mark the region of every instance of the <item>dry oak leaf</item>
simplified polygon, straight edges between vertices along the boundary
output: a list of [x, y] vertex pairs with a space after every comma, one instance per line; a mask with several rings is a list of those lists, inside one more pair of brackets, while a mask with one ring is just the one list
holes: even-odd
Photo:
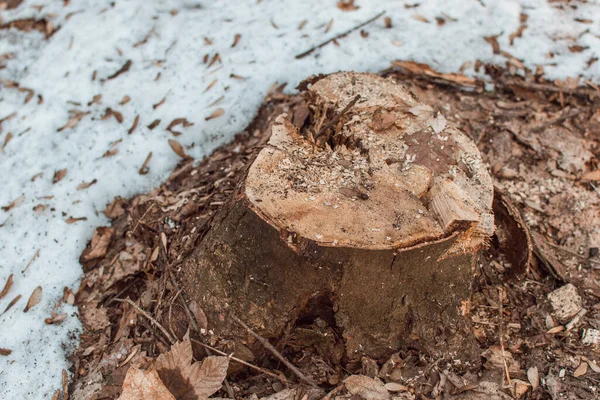
[[420, 120], [427, 126], [431, 127], [434, 131], [437, 134], [441, 133], [446, 127], [447, 122], [444, 116], [440, 113], [433, 110], [430, 106], [422, 104], [409, 109], [409, 112], [416, 116]]
[[90, 247], [83, 252], [82, 258], [86, 261], [88, 261], [96, 258], [100, 258], [106, 255], [107, 249], [110, 244], [114, 230], [113, 228], [105, 227], [98, 227], [94, 232], [91, 241]]
[[122, 386], [122, 393], [119, 400], [174, 400], [176, 399], [163, 384], [155, 369], [151, 369], [143, 371], [133, 366], [131, 366], [128, 370]]
[[366, 400], [389, 400], [390, 396], [389, 392], [381, 381], [362, 375], [350, 375], [344, 382], [346, 388], [350, 394], [359, 396]]
[[204, 359], [202, 363], [198, 362], [192, 363], [192, 347], [189, 338], [185, 338], [184, 340], [173, 345], [169, 351], [160, 355], [157, 360], [155, 367], [163, 383], [178, 400], [187, 400], [206, 399], [220, 389], [226, 376], [229, 360], [227, 357], [210, 356]]

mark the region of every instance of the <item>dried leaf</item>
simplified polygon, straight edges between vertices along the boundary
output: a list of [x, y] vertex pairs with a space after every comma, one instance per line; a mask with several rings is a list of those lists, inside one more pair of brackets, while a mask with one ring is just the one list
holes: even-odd
[[132, 60], [128, 60], [120, 69], [113, 74], [108, 77], [107, 80], [109, 80], [113, 79], [126, 72], [129, 71], [130, 68], [132, 64]]
[[32, 293], [24, 310], [24, 312], [28, 312], [29, 310], [40, 302], [42, 295], [42, 286], [37, 286]]
[[125, 95], [119, 103], [119, 105], [124, 105], [128, 103], [129, 101], [130, 103], [131, 98], [129, 96]]
[[527, 370], [527, 376], [528, 380], [532, 387], [533, 392], [534, 391], [538, 389], [540, 381], [539, 376], [538, 368], [536, 367], [532, 367]]
[[0, 355], [3, 356], [7, 356], [11, 354], [12, 352], [12, 350], [3, 348], [0, 348]]
[[174, 136], [178, 136], [182, 133], [181, 132], [175, 131], [172, 129], [176, 126], [182, 124], [184, 128], [185, 127], [193, 126], [195, 124], [191, 122], [190, 122], [185, 118], [178, 118], [176, 119], [175, 119], [170, 123], [166, 129], [166, 130], [171, 132]]
[[164, 353], [159, 356], [156, 362], [156, 369], [161, 379], [165, 385], [178, 400], [182, 400], [205, 399], [219, 390], [226, 376], [229, 360], [227, 357], [221, 357], [211, 356], [204, 359], [202, 363], [198, 362], [192, 363], [192, 348], [190, 340], [186, 338], [172, 346], [170, 351]]
[[140, 115], [138, 113], [135, 118], [132, 125], [128, 131], [128, 134], [132, 134], [133, 132], [136, 128], [139, 122]]
[[97, 179], [93, 179], [92, 181], [88, 182], [84, 182], [80, 184], [76, 187], [77, 190], [81, 190], [86, 189], [90, 187], [96, 183], [97, 183]]
[[385, 387], [388, 391], [393, 392], [409, 391], [411, 389], [410, 388], [404, 385], [394, 382], [389, 382], [385, 384]]
[[152, 152], [149, 152], [144, 162], [138, 171], [140, 175], [144, 175], [148, 173], [149, 171], [148, 165], [152, 157]]
[[155, 119], [152, 123], [147, 126], [147, 128], [151, 130], [153, 129], [160, 124], [161, 120], [159, 119]]
[[25, 199], [25, 195], [21, 195], [6, 206], [1, 207], [2, 210], [6, 212], [7, 212], [16, 207], [17, 207], [23, 203]]
[[189, 304], [189, 308], [193, 315], [197, 323], [199, 329], [202, 330], [206, 330], [208, 327], [208, 322], [207, 317], [205, 313], [195, 300], [192, 300]]
[[236, 46], [239, 42], [241, 38], [241, 34], [235, 34], [233, 44], [231, 46], [232, 48]]
[[165, 96], [164, 98], [157, 103], [152, 105], [153, 109], [157, 109], [159, 107], [163, 104], [165, 103], [167, 97]]
[[75, 128], [84, 116], [90, 113], [91, 112], [87, 112], [75, 111], [71, 113], [72, 115], [64, 126], [60, 127], [56, 132], [60, 132], [66, 129]]
[[353, 11], [359, 9], [360, 7], [355, 5], [353, 0], [342, 0], [338, 1], [337, 6], [340, 10], [345, 11]]
[[79, 221], [86, 221], [87, 219], [87, 217], [70, 217], [65, 220], [65, 222], [68, 224], [72, 224]]
[[123, 214], [124, 214], [126, 206], [128, 205], [126, 200], [120, 197], [115, 197], [113, 201], [109, 204], [103, 212], [104, 215], [109, 218], [113, 219], [117, 218]]
[[445, 117], [440, 113], [434, 111], [431, 107], [427, 105], [422, 104], [411, 108], [408, 111], [417, 117], [423, 124], [432, 128], [437, 135], [444, 130], [447, 124]]
[[45, 321], [46, 324], [57, 324], [61, 322], [66, 319], [67, 315], [66, 313], [57, 314], [53, 312], [51, 313], [52, 317], [50, 318], [46, 318]]
[[19, 301], [22, 296], [21, 295], [17, 295], [8, 305], [3, 312], [4, 313], [5, 313], [10, 309]]
[[582, 376], [586, 374], [588, 370], [588, 363], [584, 361], [582, 361], [573, 373], [574, 378], [575, 377], [579, 377]]
[[7, 295], [12, 286], [13, 282], [13, 274], [11, 274], [8, 278], [4, 286], [4, 287], [0, 293], [0, 300]]
[[224, 109], [220, 108], [217, 108], [212, 114], [205, 118], [206, 122], [207, 121], [217, 118], [221, 116], [225, 113]]
[[121, 113], [111, 108], [106, 108], [104, 115], [101, 118], [101, 120], [105, 120], [111, 117], [112, 116], [119, 122], [117, 123], [122, 123], [124, 119]]
[[55, 184], [57, 183], [65, 177], [67, 173], [67, 169], [65, 168], [66, 169], [62, 169], [55, 172], [52, 181], [52, 183]]
[[156, 370], [152, 369], [143, 371], [133, 366], [131, 366], [128, 370], [122, 386], [122, 392], [119, 400], [174, 400], [176, 399], [166, 387], [161, 380]]
[[186, 155], [184, 150], [181, 144], [178, 142], [172, 139], [169, 139], [168, 142], [173, 151], [178, 155], [183, 158], [187, 158], [188, 156]]
[[584, 174], [581, 177], [582, 180], [587, 180], [600, 181], [600, 169], [592, 171], [591, 171]]
[[365, 400], [389, 400], [390, 396], [389, 392], [381, 381], [362, 375], [351, 375], [343, 381], [349, 393], [353, 395], [357, 395], [361, 397]]
[[91, 240], [90, 247], [83, 252], [82, 257], [85, 261], [88, 261], [96, 258], [100, 258], [105, 256], [109, 245], [111, 241], [114, 230], [113, 228], [105, 227], [98, 227], [94, 232]]

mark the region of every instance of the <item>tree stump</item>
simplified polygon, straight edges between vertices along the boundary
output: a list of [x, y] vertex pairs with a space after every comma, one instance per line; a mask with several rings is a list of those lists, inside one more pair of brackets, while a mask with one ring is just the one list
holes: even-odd
[[292, 331], [298, 322], [319, 318], [333, 326], [343, 336], [349, 361], [365, 355], [375, 358], [384, 357], [413, 342], [433, 353], [445, 355], [473, 343], [464, 329], [477, 255], [493, 232], [493, 185], [474, 143], [430, 107], [418, 102], [414, 95], [390, 79], [371, 74], [336, 73], [314, 81], [304, 94], [308, 108], [302, 127], [297, 129], [285, 113], [275, 118], [269, 141], [250, 165], [231, 201], [220, 210], [199, 242], [196, 252], [184, 262], [185, 290], [206, 311], [209, 328], [222, 336], [247, 343], [248, 334], [227, 316], [232, 312], [265, 338], [276, 339]]

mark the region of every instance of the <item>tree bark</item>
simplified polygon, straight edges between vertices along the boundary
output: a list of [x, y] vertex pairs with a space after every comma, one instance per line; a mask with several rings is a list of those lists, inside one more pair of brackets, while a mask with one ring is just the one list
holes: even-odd
[[493, 186], [476, 146], [464, 134], [448, 124], [442, 115], [417, 101], [413, 95], [394, 81], [370, 74], [336, 73], [314, 81], [305, 94], [307, 109], [297, 129], [285, 113], [275, 119], [269, 141], [252, 162], [230, 202], [216, 215], [194, 254], [183, 263], [187, 294], [198, 302], [208, 316], [209, 328], [219, 335], [247, 343], [247, 333], [227, 317], [231, 312], [269, 340], [291, 333], [296, 326], [320, 319], [342, 334], [348, 359], [355, 360], [364, 355], [379, 359], [409, 344], [417, 344], [435, 354], [464, 353], [474, 342], [465, 328], [476, 257], [494, 231], [492, 210]]

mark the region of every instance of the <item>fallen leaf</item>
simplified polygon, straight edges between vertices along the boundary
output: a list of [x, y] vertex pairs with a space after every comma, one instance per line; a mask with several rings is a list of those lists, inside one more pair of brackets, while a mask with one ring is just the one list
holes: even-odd
[[139, 122], [140, 115], [136, 115], [136, 116], [134, 120], [132, 125], [128, 131], [128, 134], [132, 134], [133, 132], [136, 128]]
[[8, 305], [3, 312], [4, 313], [5, 313], [11, 308], [19, 301], [22, 296], [21, 295], [17, 295]]
[[155, 366], [159, 376], [165, 385], [178, 400], [183, 400], [206, 399], [220, 389], [226, 376], [229, 360], [227, 357], [210, 356], [205, 358], [202, 363], [198, 362], [192, 363], [192, 347], [189, 339], [185, 338], [184, 340], [173, 345], [169, 351], [160, 355], [157, 360]]
[[206, 330], [208, 327], [208, 322], [207, 317], [205, 313], [195, 300], [192, 300], [189, 304], [189, 308], [193, 315], [197, 323], [199, 329], [202, 330]]
[[65, 168], [66, 169], [62, 169], [55, 172], [53, 176], [52, 183], [55, 184], [62, 180], [66, 175], [67, 173], [67, 169]]
[[140, 175], [144, 175], [148, 173], [149, 171], [148, 164], [150, 161], [152, 157], [152, 152], [149, 152], [144, 162], [138, 171]]
[[128, 205], [127, 201], [120, 197], [115, 197], [111, 203], [107, 205], [106, 209], [103, 212], [104, 215], [111, 219], [115, 219], [125, 213], [125, 209]]
[[102, 95], [100, 94], [93, 96], [93, 100], [87, 103], [88, 107], [92, 105], [93, 104], [101, 104]]
[[131, 98], [127, 95], [125, 95], [119, 103], [119, 105], [124, 105], [128, 103], [129, 101], [130, 103]]
[[131, 366], [127, 371], [122, 387], [122, 392], [119, 400], [176, 400], [176, 399], [162, 382], [156, 370], [152, 369], [143, 371], [133, 366]]
[[208, 65], [208, 69], [209, 68], [217, 62], [221, 62], [221, 59], [219, 53], [216, 53], [212, 58]]
[[204, 119], [207, 121], [217, 118], [221, 116], [225, 113], [224, 109], [220, 108], [219, 108], [213, 112], [213, 113]]
[[75, 301], [75, 296], [73, 292], [70, 288], [66, 287], [64, 287], [62, 301], [68, 304], [73, 305]]
[[394, 382], [389, 382], [385, 384], [385, 387], [388, 391], [393, 392], [409, 391], [411, 389], [410, 388], [404, 385]]
[[173, 151], [178, 155], [183, 158], [187, 158], [188, 156], [186, 155], [184, 150], [181, 144], [178, 142], [172, 139], [169, 139], [168, 142]]
[[7, 356], [11, 354], [12, 352], [12, 350], [3, 348], [0, 348], [0, 355], [3, 356]]
[[2, 210], [6, 212], [7, 212], [16, 207], [17, 207], [23, 203], [25, 199], [25, 195], [21, 195], [6, 206], [1, 207]]
[[57, 314], [54, 312], [52, 312], [51, 315], [52, 315], [51, 318], [46, 318], [45, 321], [46, 324], [57, 324], [61, 322], [66, 319], [67, 315], [66, 313]]
[[167, 97], [165, 96], [164, 98], [157, 103], [155, 104], [153, 104], [152, 108], [155, 109], [156, 109], [161, 106], [161, 105], [165, 103]]
[[527, 370], [527, 376], [528, 380], [532, 387], [533, 392], [534, 391], [538, 389], [540, 381], [539, 376], [538, 368], [536, 367], [532, 367]]
[[365, 400], [389, 400], [390, 396], [389, 392], [381, 381], [362, 375], [351, 375], [343, 381], [349, 393], [353, 395], [357, 395], [361, 397]]
[[79, 221], [86, 221], [87, 219], [87, 217], [70, 217], [65, 220], [65, 222], [68, 224], [72, 224]]
[[8, 278], [4, 286], [4, 287], [0, 293], [0, 299], [1, 299], [6, 296], [11, 288], [13, 283], [13, 279], [14, 275], [12, 273]]
[[85, 261], [88, 261], [96, 258], [100, 258], [105, 256], [109, 245], [111, 241], [114, 230], [113, 228], [105, 227], [98, 227], [94, 232], [91, 240], [90, 247], [83, 252], [82, 257]]
[[40, 302], [42, 295], [42, 286], [37, 286], [32, 293], [24, 310], [24, 312], [28, 312], [29, 310]]
[[120, 69], [113, 74], [108, 77], [107, 80], [109, 80], [113, 79], [126, 72], [129, 71], [130, 68], [132, 64], [132, 60], [128, 60]]
[[447, 124], [445, 117], [440, 113], [434, 111], [431, 107], [427, 105], [422, 104], [411, 108], [408, 111], [414, 115], [427, 126], [431, 127], [434, 131], [437, 134], [441, 133], [445, 128]]
[[233, 44], [231, 46], [232, 48], [236, 46], [239, 42], [241, 38], [241, 34], [235, 34]]
[[70, 112], [72, 115], [64, 126], [60, 127], [56, 132], [60, 132], [66, 129], [71, 129], [77, 126], [78, 124], [84, 116], [90, 114], [90, 112], [74, 111]]
[[582, 361], [573, 373], [574, 378], [575, 377], [579, 377], [582, 376], [586, 374], [588, 370], [588, 363], [584, 361]]
[[147, 126], [148, 129], [151, 130], [153, 129], [160, 124], [161, 120], [159, 119], [155, 119], [152, 123]]
[[340, 10], [345, 11], [352, 11], [356, 10], [360, 8], [354, 4], [354, 0], [342, 0], [338, 1], [337, 6]]
[[190, 122], [185, 118], [178, 118], [176, 119], [175, 119], [170, 123], [166, 129], [166, 130], [171, 132], [174, 136], [179, 136], [182, 132], [174, 131], [173, 128], [179, 125], [181, 125], [185, 128], [186, 127], [192, 126], [195, 124], [191, 122]]
[[107, 309], [103, 307], [98, 306], [97, 302], [93, 302], [86, 304], [85, 308], [81, 309], [80, 317], [82, 322], [86, 328], [91, 331], [99, 331], [105, 328], [110, 325], [110, 321], [107, 315]]
[[111, 108], [106, 108], [104, 115], [101, 118], [101, 120], [105, 120], [111, 117], [112, 116], [116, 119], [118, 123], [122, 123], [124, 119], [121, 113]]
[[86, 189], [90, 187], [96, 183], [98, 182], [96, 181], [98, 180], [94, 179], [92, 181], [85, 183], [87, 182], [84, 182], [80, 184], [76, 187], [77, 190], [81, 190]]

